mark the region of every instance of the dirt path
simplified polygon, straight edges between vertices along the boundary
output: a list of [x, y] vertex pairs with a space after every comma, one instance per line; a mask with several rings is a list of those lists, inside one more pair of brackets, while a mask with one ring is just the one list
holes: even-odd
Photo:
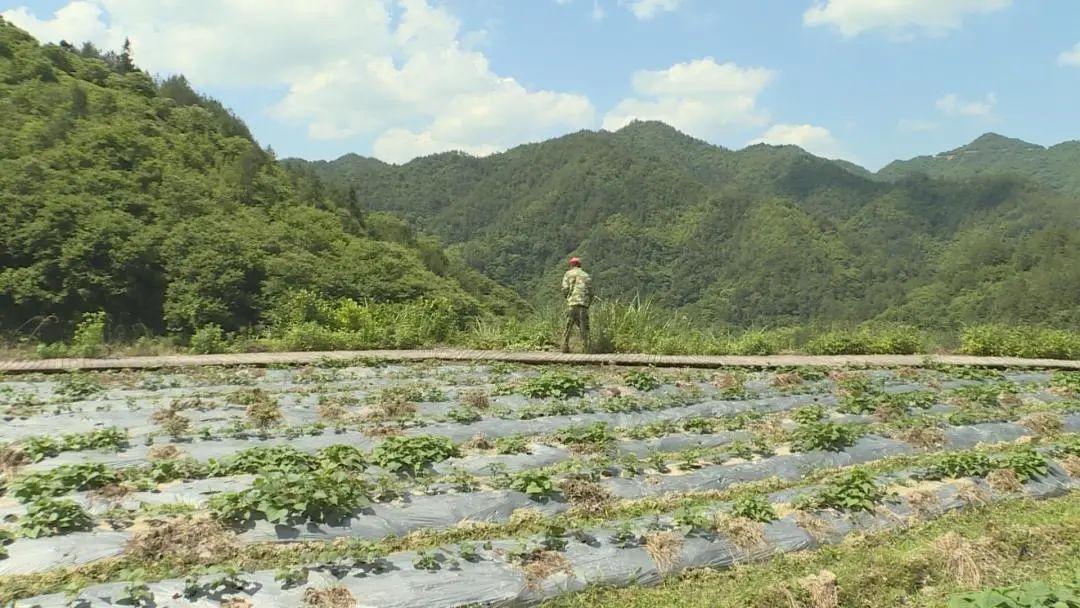
[[0, 372], [51, 372], [84, 369], [173, 368], [212, 365], [247, 365], [302, 364], [363, 358], [403, 361], [433, 360], [450, 361], [497, 361], [536, 364], [579, 364], [646, 365], [674, 367], [771, 367], [805, 365], [822, 366], [918, 366], [936, 363], [970, 366], [1036, 368], [1080, 369], [1080, 360], [1026, 359], [1006, 357], [982, 357], [955, 355], [848, 355], [826, 356], [794, 355], [748, 356], [702, 356], [623, 354], [566, 354], [547, 352], [515, 352], [437, 349], [433, 350], [392, 350], [254, 353], [207, 355], [184, 355], [108, 358], [102, 359], [70, 358], [0, 361]]

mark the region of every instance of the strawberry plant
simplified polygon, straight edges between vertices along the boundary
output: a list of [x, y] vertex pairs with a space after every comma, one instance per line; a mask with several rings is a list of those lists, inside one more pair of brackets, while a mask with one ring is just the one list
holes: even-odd
[[525, 493], [534, 500], [542, 500], [548, 497], [556, 491], [556, 487], [551, 474], [545, 471], [537, 470], [525, 470], [513, 475], [509, 488]]
[[653, 375], [643, 370], [635, 370], [628, 371], [624, 374], [623, 379], [627, 386], [630, 386], [641, 391], [650, 391], [660, 386], [660, 381]]
[[763, 523], [767, 523], [777, 519], [777, 514], [769, 502], [764, 496], [757, 494], [748, 494], [740, 497], [733, 501], [731, 511], [732, 515]]
[[581, 449], [586, 449], [596, 451], [602, 451], [612, 446], [615, 440], [615, 434], [605, 422], [597, 422], [592, 424], [573, 426], [556, 431], [554, 437], [563, 444]]
[[995, 468], [989, 457], [983, 453], [975, 452], [955, 452], [946, 453], [936, 457], [934, 461], [921, 476], [928, 479], [972, 477], [983, 477]]
[[458, 455], [458, 449], [449, 439], [442, 437], [419, 435], [421, 436], [396, 436], [388, 437], [374, 449], [372, 456], [375, 462], [386, 471], [397, 473], [403, 473], [415, 476], [434, 463], [442, 461], [452, 456]]
[[818, 509], [831, 508], [843, 511], [873, 511], [875, 504], [885, 495], [868, 471], [860, 469], [853, 469], [845, 475], [836, 479], [812, 496], [804, 497], [797, 501], [800, 508]]
[[794, 431], [792, 444], [792, 448], [796, 451], [804, 452], [813, 450], [840, 451], [855, 444], [861, 434], [857, 428], [851, 425], [842, 425], [830, 422], [815, 422], [808, 424], [804, 424]]
[[1002, 455], [995, 459], [994, 466], [999, 469], [1008, 469], [1014, 471], [1022, 482], [1045, 475], [1049, 472], [1047, 459], [1039, 453], [1029, 448], [1015, 451]]
[[25, 537], [34, 538], [57, 535], [72, 531], [88, 530], [92, 525], [92, 521], [89, 515], [76, 503], [70, 500], [47, 498], [42, 498], [35, 501], [28, 506], [26, 514], [20, 521], [21, 532]]
[[371, 505], [366, 484], [343, 471], [327, 471], [323, 470], [306, 474], [296, 473], [273, 473], [256, 478], [251, 487], [240, 492], [222, 493], [212, 497], [209, 504], [211, 510], [219, 518], [225, 521], [241, 523], [250, 520], [262, 518], [273, 523], [292, 524], [308, 521], [317, 523], [338, 522], [359, 509]]
[[520, 387], [520, 392], [526, 396], [536, 398], [551, 398], [564, 399], [581, 396], [585, 393], [586, 381], [580, 376], [560, 371], [546, 370], [538, 376], [527, 379]]

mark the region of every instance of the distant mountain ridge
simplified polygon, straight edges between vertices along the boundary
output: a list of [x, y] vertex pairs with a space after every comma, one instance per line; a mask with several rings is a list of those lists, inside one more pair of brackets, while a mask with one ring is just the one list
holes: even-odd
[[[635, 122], [617, 131], [582, 131], [482, 158], [452, 152], [433, 155], [395, 166], [352, 155], [328, 162], [286, 161], [354, 194], [360, 208], [397, 214], [447, 243], [472, 267], [534, 300], [557, 299], [557, 280], [570, 253], [585, 257], [603, 294], [621, 297], [643, 295], [721, 323], [741, 326], [873, 319], [951, 325], [995, 319], [1040, 322], [1080, 321], [1080, 219], [1074, 198], [1013, 171], [998, 176], [987, 170], [946, 181], [895, 166], [882, 177], [845, 162], [822, 159], [794, 146], [752, 145], [737, 151], [711, 145], [658, 122]], [[975, 156], [989, 150], [1029, 148], [988, 136], [970, 144]]]
[[916, 174], [923, 174], [933, 177], [964, 179], [985, 175], [1016, 175], [1056, 189], [1067, 194], [1080, 195], [1080, 141], [1068, 141], [1047, 147], [993, 133], [986, 133], [964, 146], [934, 155], [917, 157], [906, 161], [896, 160], [884, 167], [876, 174], [887, 179], [895, 179]]

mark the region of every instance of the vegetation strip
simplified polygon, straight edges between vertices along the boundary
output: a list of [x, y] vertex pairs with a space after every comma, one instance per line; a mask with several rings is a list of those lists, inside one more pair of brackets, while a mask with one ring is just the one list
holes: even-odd
[[[668, 580], [654, 588], [591, 589], [545, 602], [544, 608], [755, 608], [840, 606], [866, 608], [905, 606], [916, 608], [941, 608], [952, 595], [988, 586], [1009, 585], [1036, 579], [1054, 584], [1073, 583], [1080, 568], [1080, 501], [1076, 493], [1040, 501], [1014, 500], [958, 511], [904, 529], [853, 538], [840, 545], [821, 548], [812, 552], [779, 555], [765, 563], [747, 565], [724, 571], [698, 570]], [[1013, 606], [1032, 608], [1058, 604], [958, 604], [978, 608]], [[835, 603], [814, 603], [815, 590], [819, 599], [825, 590]]]
[[328, 361], [379, 359], [387, 361], [420, 361], [424, 360], [558, 364], [681, 367], [738, 367], [769, 368], [795, 366], [845, 367], [946, 365], [1003, 368], [1080, 369], [1080, 360], [952, 355], [777, 355], [755, 356], [704, 356], [625, 354], [570, 354], [546, 352], [527, 352], [460, 350], [439, 349], [435, 350], [394, 350], [252, 353], [131, 357], [109, 359], [75, 358], [0, 361], [0, 372], [53, 372], [86, 369], [156, 369], [207, 366], [310, 364]]
[[[71, 569], [61, 569], [35, 574], [0, 577], [0, 598], [21, 598], [120, 579], [138, 571], [144, 580], [160, 580], [204, 571], [207, 567], [228, 565], [246, 571], [287, 567], [308, 563], [346, 558], [369, 558], [402, 551], [430, 549], [452, 543], [523, 537], [543, 532], [552, 528], [579, 529], [632, 518], [676, 512], [691, 512], [718, 503], [803, 487], [812, 488], [845, 478], [855, 471], [865, 475], [880, 476], [907, 469], [926, 467], [931, 477], [942, 454], [921, 454], [889, 458], [855, 467], [844, 467], [810, 472], [800, 480], [783, 481], [776, 478], [739, 484], [729, 489], [701, 492], [688, 492], [605, 503], [597, 509], [579, 509], [549, 517], [535, 511], [520, 511], [506, 523], [470, 522], [442, 530], [420, 530], [402, 537], [392, 536], [379, 540], [341, 538], [322, 541], [305, 541], [286, 544], [264, 543], [240, 546], [230, 543], [232, 551], [191, 561], [172, 550], [172, 544], [183, 545], [180, 538], [172, 538], [159, 553], [141, 557], [136, 553], [101, 560]], [[1010, 455], [1016, 453], [1014, 445], [1004, 444], [963, 452], [1007, 462]], [[1078, 448], [1073, 435], [1062, 443], [1063, 455], [1076, 455]], [[226, 529], [219, 528], [220, 539], [231, 538]], [[174, 532], [183, 537], [187, 533], [183, 525]], [[971, 471], [961, 470], [953, 474], [964, 475]], [[822, 506], [807, 502], [806, 507]], [[218, 540], [199, 538], [200, 542]]]

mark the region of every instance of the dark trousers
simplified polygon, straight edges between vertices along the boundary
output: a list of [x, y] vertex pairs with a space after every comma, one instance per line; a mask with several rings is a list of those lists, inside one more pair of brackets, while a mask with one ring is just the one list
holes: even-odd
[[576, 325], [579, 329], [583, 346], [584, 352], [588, 353], [590, 349], [589, 334], [589, 312], [587, 306], [575, 305], [569, 308], [567, 321], [564, 333], [563, 350], [566, 353], [569, 349], [569, 342], [571, 334]]

